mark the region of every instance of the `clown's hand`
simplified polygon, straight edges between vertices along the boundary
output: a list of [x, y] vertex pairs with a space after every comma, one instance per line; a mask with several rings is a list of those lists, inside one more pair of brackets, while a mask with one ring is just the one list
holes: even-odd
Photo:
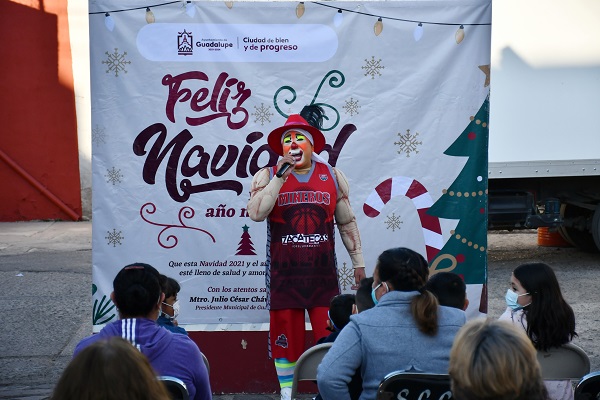
[[292, 156], [288, 154], [281, 158], [277, 164], [277, 171], [280, 171], [284, 164], [288, 164], [289, 168], [284, 172], [281, 178], [285, 181], [290, 174], [293, 170], [295, 166], [296, 160]]
[[366, 278], [365, 267], [355, 267], [354, 270], [354, 274], [355, 282], [356, 284], [360, 284], [360, 281], [365, 278]]

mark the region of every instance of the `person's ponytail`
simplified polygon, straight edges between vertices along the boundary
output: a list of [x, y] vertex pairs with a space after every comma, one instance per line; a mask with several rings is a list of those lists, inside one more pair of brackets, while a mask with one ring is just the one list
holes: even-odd
[[435, 295], [427, 290], [421, 289], [419, 295], [414, 296], [411, 302], [411, 312], [415, 320], [420, 331], [425, 334], [431, 336], [435, 336], [438, 331], [438, 301]]

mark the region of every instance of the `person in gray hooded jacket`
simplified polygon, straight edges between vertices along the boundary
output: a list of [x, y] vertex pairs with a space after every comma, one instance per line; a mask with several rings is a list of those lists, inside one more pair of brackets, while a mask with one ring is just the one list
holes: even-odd
[[359, 368], [363, 379], [363, 390], [360, 400], [375, 399], [380, 382], [388, 374], [395, 371], [405, 371], [448, 374], [450, 350], [456, 333], [467, 322], [463, 310], [440, 306], [435, 296], [424, 288], [428, 278], [428, 264], [420, 254], [407, 248], [394, 248], [385, 251], [380, 255], [375, 269], [372, 296], [376, 306], [352, 317], [350, 322], [342, 331], [318, 367], [317, 380], [320, 394], [326, 400], [349, 400], [348, 385], [355, 371]]

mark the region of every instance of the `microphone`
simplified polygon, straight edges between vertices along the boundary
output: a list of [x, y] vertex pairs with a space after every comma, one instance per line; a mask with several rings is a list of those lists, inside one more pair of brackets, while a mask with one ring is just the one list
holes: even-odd
[[290, 163], [284, 163], [278, 171], [276, 172], [276, 176], [280, 178], [281, 178], [286, 171], [292, 166]]

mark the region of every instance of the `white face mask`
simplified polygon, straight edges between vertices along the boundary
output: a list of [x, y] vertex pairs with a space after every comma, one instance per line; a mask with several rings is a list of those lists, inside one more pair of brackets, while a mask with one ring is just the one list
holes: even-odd
[[171, 305], [168, 304], [163, 302], [162, 304], [166, 306], [171, 307], [173, 310], [173, 316], [171, 316], [162, 311], [163, 315], [171, 320], [172, 320], [176, 319], [179, 314], [180, 309], [180, 305], [179, 300], [177, 300]]

